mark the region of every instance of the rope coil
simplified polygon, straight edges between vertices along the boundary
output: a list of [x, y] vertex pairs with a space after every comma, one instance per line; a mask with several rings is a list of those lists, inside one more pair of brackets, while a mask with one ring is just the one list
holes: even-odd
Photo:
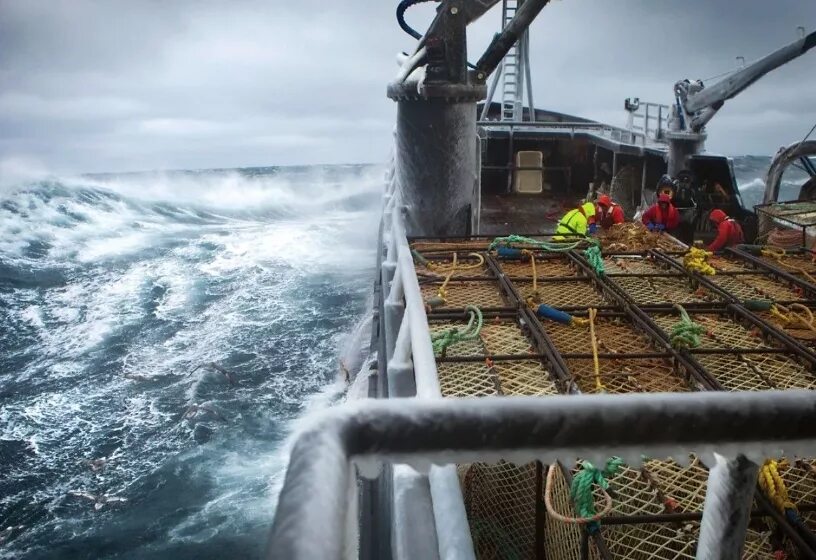
[[[590, 532], [596, 532], [600, 527], [598, 521], [610, 512], [613, 506], [612, 499], [608, 492], [609, 484], [608, 479], [615, 475], [623, 464], [623, 460], [617, 457], [611, 457], [602, 471], [587, 461], [580, 462], [581, 470], [574, 475], [570, 489], [570, 496], [574, 502], [577, 515], [573, 517], [565, 516], [557, 512], [552, 503], [552, 490], [557, 464], [550, 464], [547, 475], [545, 493], [545, 505], [549, 515], [559, 521], [572, 524], [588, 524]], [[600, 512], [596, 512], [593, 488], [594, 484], [599, 487], [604, 497], [604, 506]]]
[[605, 269], [600, 245], [596, 243], [586, 249], [583, 254], [595, 272], [600, 276], [604, 276], [605, 272]]
[[807, 278], [809, 282], [816, 284], [816, 278], [808, 272], [805, 268], [795, 265], [789, 263], [784, 260], [787, 255], [787, 251], [781, 247], [766, 246], [761, 249], [761, 255], [774, 259], [778, 265], [792, 271], [798, 272]]
[[694, 322], [683, 307], [678, 304], [673, 305], [679, 312], [681, 316], [680, 322], [673, 327], [670, 334], [670, 340], [672, 347], [680, 349], [696, 348], [700, 346], [700, 336], [705, 333], [705, 327]]
[[460, 331], [459, 328], [455, 327], [431, 334], [432, 347], [435, 355], [438, 356], [443, 355], [450, 346], [465, 341], [476, 339], [480, 334], [483, 324], [483, 316], [481, 311], [478, 307], [471, 305], [467, 305], [466, 310], [469, 314], [469, 320], [464, 330]]
[[797, 510], [796, 506], [789, 498], [787, 488], [783, 480], [778, 471], [780, 464], [777, 460], [770, 459], [765, 461], [760, 470], [759, 477], [759, 485], [766, 494], [773, 504], [780, 512], [784, 513], [788, 510]]
[[708, 257], [713, 256], [713, 253], [697, 247], [691, 247], [688, 252], [684, 255], [683, 260], [684, 268], [691, 272], [697, 272], [704, 275], [715, 275], [716, 271], [707, 261]]

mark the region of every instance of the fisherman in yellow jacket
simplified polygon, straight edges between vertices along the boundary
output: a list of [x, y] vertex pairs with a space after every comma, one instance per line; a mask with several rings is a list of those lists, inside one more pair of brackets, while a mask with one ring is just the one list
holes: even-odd
[[596, 219], [595, 221], [596, 211], [595, 206], [593, 202], [585, 202], [585, 203], [566, 213], [559, 222], [553, 240], [558, 241], [564, 240], [566, 236], [584, 236], [588, 234], [594, 234], [597, 229]]

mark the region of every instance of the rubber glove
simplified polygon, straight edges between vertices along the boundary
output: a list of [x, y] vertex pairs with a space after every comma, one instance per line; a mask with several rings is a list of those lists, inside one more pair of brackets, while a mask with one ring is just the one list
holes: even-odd
[[598, 228], [598, 224], [596, 223], [591, 223], [593, 224], [589, 224], [589, 233], [590, 235], [594, 235], [597, 232]]
[[647, 229], [650, 231], [654, 231], [655, 227], [655, 224], [650, 222], [650, 223], [647, 224]]

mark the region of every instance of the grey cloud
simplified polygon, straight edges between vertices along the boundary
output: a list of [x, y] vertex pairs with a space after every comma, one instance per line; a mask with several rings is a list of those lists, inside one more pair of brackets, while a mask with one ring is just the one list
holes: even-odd
[[[415, 43], [398, 29], [393, 14], [396, 3], [371, 0], [347, 2], [191, 1], [94, 2], [90, 1], [0, 0], [0, 158], [18, 156], [39, 160], [54, 170], [91, 171], [171, 167], [195, 167], [384, 161], [390, 145], [394, 106], [385, 96], [385, 84], [397, 72], [393, 55]], [[659, 2], [652, 0], [565, 0], [550, 3], [534, 25], [531, 43], [536, 105], [623, 125], [622, 99], [631, 96], [669, 104], [673, 82], [682, 78], [708, 77], [733, 67], [738, 54], [751, 60], [794, 38], [795, 25], [816, 26], [816, 4], [810, 0]], [[816, 52], [770, 75], [726, 106], [710, 125], [710, 149], [727, 153], [771, 153], [780, 145], [800, 138], [816, 118], [812, 91], [816, 91]], [[498, 28], [499, 13], [495, 8], [469, 30], [470, 59], [475, 60]], [[433, 3], [409, 11], [408, 18], [419, 30], [433, 17]]]

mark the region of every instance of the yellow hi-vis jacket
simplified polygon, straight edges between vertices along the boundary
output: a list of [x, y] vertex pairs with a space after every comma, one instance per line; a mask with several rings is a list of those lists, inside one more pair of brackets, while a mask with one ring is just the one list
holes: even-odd
[[577, 208], [569, 211], [562, 217], [555, 232], [557, 234], [563, 234], [554, 236], [552, 240], [564, 240], [564, 236], [586, 235], [588, 231], [589, 222], [594, 222], [595, 212], [595, 205], [591, 202], [587, 202]]

